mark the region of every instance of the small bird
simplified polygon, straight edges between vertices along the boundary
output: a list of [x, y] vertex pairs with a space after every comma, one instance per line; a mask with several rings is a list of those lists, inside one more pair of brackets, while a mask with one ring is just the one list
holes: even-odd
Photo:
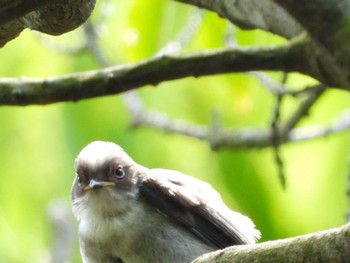
[[247, 244], [254, 244], [259, 237], [260, 233], [249, 218], [231, 210], [225, 205], [220, 196], [210, 185], [202, 181], [176, 171], [163, 169], [149, 169], [134, 162], [121, 147], [111, 142], [96, 141], [89, 144], [80, 152], [75, 161], [76, 174], [71, 194], [73, 212], [79, 223], [79, 237], [82, 259], [84, 263], [189, 263], [202, 254], [234, 245]]

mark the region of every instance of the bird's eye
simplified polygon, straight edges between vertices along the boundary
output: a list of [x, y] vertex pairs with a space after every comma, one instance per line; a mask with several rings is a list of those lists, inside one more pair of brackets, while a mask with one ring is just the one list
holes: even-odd
[[114, 173], [117, 178], [123, 178], [125, 176], [125, 172], [123, 166], [119, 165], [115, 168], [115, 172]]
[[80, 185], [82, 182], [82, 178], [79, 176], [77, 176], [78, 184]]

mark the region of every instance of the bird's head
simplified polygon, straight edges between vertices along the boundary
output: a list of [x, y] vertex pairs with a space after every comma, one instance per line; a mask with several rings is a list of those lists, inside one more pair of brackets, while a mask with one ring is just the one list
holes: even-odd
[[121, 213], [126, 209], [127, 199], [135, 199], [138, 192], [138, 181], [140, 178], [140, 171], [142, 171], [142, 167], [135, 163], [124, 151], [120, 146], [110, 142], [95, 141], [89, 144], [80, 152], [75, 161], [75, 168], [76, 174], [72, 189], [71, 196], [73, 204], [73, 212], [79, 220], [85, 212], [90, 212], [106, 214]]

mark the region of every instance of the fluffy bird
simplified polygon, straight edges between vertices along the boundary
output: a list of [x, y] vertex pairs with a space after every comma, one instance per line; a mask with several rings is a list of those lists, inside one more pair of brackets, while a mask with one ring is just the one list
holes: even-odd
[[79, 237], [81, 254], [84, 263], [188, 263], [202, 254], [234, 245], [249, 244], [254, 244], [259, 237], [260, 233], [249, 218], [231, 210], [225, 205], [220, 196], [209, 184], [177, 171], [162, 169], [149, 169], [134, 162], [121, 147], [111, 142], [96, 141], [87, 145], [78, 155], [75, 162], [76, 174], [71, 193], [73, 212], [79, 223]]

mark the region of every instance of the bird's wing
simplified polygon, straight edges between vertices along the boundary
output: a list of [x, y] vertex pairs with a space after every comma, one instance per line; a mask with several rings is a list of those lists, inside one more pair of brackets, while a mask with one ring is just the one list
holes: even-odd
[[207, 244], [218, 249], [233, 245], [255, 243], [256, 239], [260, 237], [260, 233], [249, 218], [230, 210], [223, 202], [220, 196], [209, 184], [179, 172], [162, 169], [153, 169], [148, 171], [140, 187], [140, 197], [144, 198], [164, 214], [187, 229]]

